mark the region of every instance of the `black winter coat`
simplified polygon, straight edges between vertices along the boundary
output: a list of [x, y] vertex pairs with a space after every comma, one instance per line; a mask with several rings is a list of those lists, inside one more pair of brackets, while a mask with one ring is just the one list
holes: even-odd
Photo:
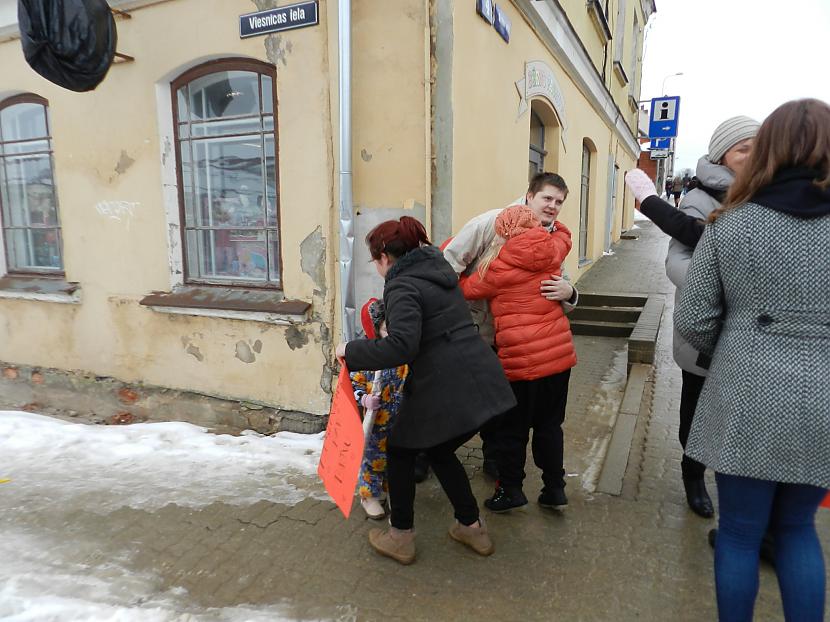
[[345, 359], [348, 368], [354, 370], [377, 370], [409, 364], [409, 372], [404, 386], [402, 403], [389, 432], [389, 444], [399, 447], [425, 449], [478, 429], [487, 421], [515, 406], [516, 401], [497, 356], [479, 335], [458, 283], [458, 276], [436, 247], [426, 246], [411, 251], [396, 261], [387, 274], [383, 296], [386, 309], [388, 337], [374, 340], [357, 340], [347, 343]]

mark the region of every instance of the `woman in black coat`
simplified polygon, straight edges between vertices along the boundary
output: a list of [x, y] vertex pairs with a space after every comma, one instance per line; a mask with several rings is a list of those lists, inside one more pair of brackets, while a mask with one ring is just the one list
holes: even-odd
[[450, 529], [451, 536], [484, 556], [494, 551], [485, 526], [479, 518], [478, 506], [465, 471], [454, 451], [470, 439], [485, 422], [515, 406], [515, 399], [497, 357], [479, 336], [458, 283], [457, 275], [438, 249], [430, 245], [423, 225], [412, 217], [403, 217], [398, 221], [385, 221], [368, 233], [366, 241], [379, 274], [385, 278], [384, 301], [386, 307], [388, 336], [382, 339], [353, 341], [337, 346], [337, 356], [344, 359], [348, 369], [377, 370], [409, 364], [409, 374], [404, 386], [402, 403], [389, 434], [387, 453], [391, 509], [391, 527], [388, 531], [370, 530], [369, 540], [375, 550], [404, 564], [411, 563], [415, 558], [414, 535], [415, 457], [421, 450], [428, 455], [432, 467], [455, 511], [456, 522]]

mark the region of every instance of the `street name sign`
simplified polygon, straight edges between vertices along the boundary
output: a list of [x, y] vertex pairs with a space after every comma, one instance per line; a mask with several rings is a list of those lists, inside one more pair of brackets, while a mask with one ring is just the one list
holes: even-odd
[[240, 16], [240, 38], [245, 38], [316, 25], [319, 23], [318, 0], [313, 0], [262, 11], [246, 14]]
[[649, 139], [677, 137], [680, 98], [676, 96], [672, 97], [664, 97], [652, 99], [649, 123]]

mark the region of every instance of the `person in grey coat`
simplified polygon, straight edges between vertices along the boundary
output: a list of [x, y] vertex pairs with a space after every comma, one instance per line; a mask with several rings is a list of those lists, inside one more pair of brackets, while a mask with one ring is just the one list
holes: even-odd
[[[693, 217], [705, 221], [713, 211], [720, 207], [725, 195], [735, 178], [735, 174], [743, 168], [751, 151], [754, 139], [760, 123], [747, 117], [740, 116], [728, 119], [718, 126], [711, 137], [708, 154], [699, 159], [696, 171], [698, 186], [686, 194], [680, 206], [680, 212]], [[675, 331], [673, 338], [674, 359], [682, 371], [679, 441], [685, 449], [697, 402], [707, 373], [708, 360], [702, 356]], [[704, 484], [705, 466], [684, 455], [681, 463], [682, 477], [688, 505], [698, 515], [710, 519], [714, 514], [713, 504]], [[679, 301], [685, 286], [687, 272], [695, 245], [689, 246], [676, 239], [671, 239], [666, 261], [666, 274], [677, 289], [675, 300]]]
[[370, 370], [386, 369], [408, 364], [409, 370], [399, 410], [389, 431], [387, 451], [389, 492], [391, 505], [390, 530], [370, 530], [369, 541], [375, 550], [404, 564], [411, 563], [415, 559], [414, 534], [415, 458], [420, 451], [425, 452], [438, 479], [454, 508], [456, 520], [450, 530], [451, 537], [482, 555], [489, 555], [495, 550], [483, 522], [465, 470], [455, 455], [456, 449], [475, 435], [483, 423], [515, 407], [516, 401], [497, 356], [480, 337], [458, 283], [458, 277], [439, 249], [430, 245], [423, 225], [413, 218], [404, 216], [398, 221], [387, 221], [374, 228], [367, 236], [367, 244], [379, 273], [385, 278], [383, 298], [386, 310], [388, 337], [372, 340], [362, 339], [339, 345], [336, 352], [349, 369]]
[[733, 184], [723, 209], [717, 211], [696, 249], [674, 318], [677, 331], [694, 347], [712, 359], [687, 443], [686, 454], [716, 471], [720, 516], [715, 557], [715, 574], [720, 620], [751, 621], [758, 588], [759, 545], [767, 527], [774, 535], [776, 567], [786, 621], [809, 622], [823, 620], [825, 589], [824, 561], [814, 524], [815, 513], [830, 483], [830, 331], [830, 106], [817, 100], [799, 100], [779, 106], [761, 126], [750, 159]]

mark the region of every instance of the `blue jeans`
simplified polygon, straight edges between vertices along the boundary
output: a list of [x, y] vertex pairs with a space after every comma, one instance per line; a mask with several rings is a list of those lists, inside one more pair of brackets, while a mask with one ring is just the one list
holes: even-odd
[[814, 526], [815, 512], [827, 491], [810, 485], [788, 484], [716, 473], [720, 515], [715, 554], [715, 573], [719, 618], [721, 622], [751, 622], [759, 584], [759, 552], [762, 539], [768, 527], [774, 538], [776, 570], [786, 621], [810, 622], [824, 620], [825, 570], [821, 546]]

